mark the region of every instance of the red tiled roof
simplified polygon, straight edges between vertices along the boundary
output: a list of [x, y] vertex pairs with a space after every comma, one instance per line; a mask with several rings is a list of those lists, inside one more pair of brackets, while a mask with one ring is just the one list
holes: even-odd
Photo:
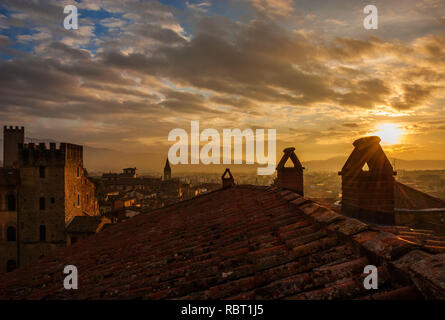
[[[131, 298], [164, 299], [350, 299], [445, 298], [444, 269], [445, 255], [425, 252], [390, 233], [374, 229], [357, 220], [345, 217], [291, 192], [268, 188], [238, 185], [234, 187], [216, 191], [135, 217], [123, 223], [115, 225], [68, 248], [63, 248], [43, 258], [31, 268], [17, 270], [0, 278], [0, 298], [53, 299], [124, 299]], [[379, 290], [367, 290], [363, 288], [363, 267], [369, 264], [377, 265], [379, 272]], [[67, 265], [76, 265], [79, 273], [79, 290], [65, 290], [63, 286], [63, 268]]]
[[428, 209], [441, 209], [445, 210], [445, 201], [427, 194], [403, 184], [399, 182], [395, 182], [395, 208], [398, 209], [419, 210]]
[[67, 226], [65, 230], [69, 233], [95, 233], [99, 231], [105, 224], [110, 223], [109, 219], [101, 216], [75, 216], [70, 222]]
[[390, 232], [398, 236], [398, 238], [410, 243], [413, 243], [433, 252], [440, 252], [445, 253], [445, 236], [437, 234], [437, 233], [431, 230], [419, 229], [415, 229], [405, 226], [379, 226], [379, 229], [383, 231]]

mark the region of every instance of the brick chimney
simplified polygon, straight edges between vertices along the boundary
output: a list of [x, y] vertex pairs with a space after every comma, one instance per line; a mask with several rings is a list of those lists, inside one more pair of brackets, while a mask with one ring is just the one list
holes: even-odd
[[[292, 190], [304, 197], [303, 176], [303, 172], [304, 168], [295, 153], [295, 148], [287, 148], [283, 150], [284, 154], [279, 163], [276, 169], [277, 171], [277, 187]], [[293, 167], [285, 167], [285, 165], [289, 158], [290, 158], [293, 164]]]
[[[225, 189], [231, 187], [235, 185], [233, 176], [232, 175], [228, 167], [225, 171], [221, 178], [222, 179], [222, 183], [223, 189]], [[227, 176], [228, 174], [228, 178]]]
[[[355, 148], [338, 174], [342, 177], [342, 212], [344, 215], [360, 219], [370, 223], [383, 224], [395, 224], [394, 208], [394, 189], [396, 172], [393, 171], [393, 168], [380, 145], [381, 139], [377, 135], [356, 140], [353, 144]], [[368, 166], [367, 170], [363, 170], [366, 164]]]

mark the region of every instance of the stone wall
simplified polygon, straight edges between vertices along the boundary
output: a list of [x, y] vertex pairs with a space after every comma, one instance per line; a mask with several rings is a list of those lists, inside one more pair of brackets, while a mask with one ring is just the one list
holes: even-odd
[[14, 227], [16, 231], [16, 240], [17, 238], [17, 211], [4, 211], [3, 208], [0, 211], [0, 274], [7, 272], [7, 265], [8, 261], [14, 261], [17, 265], [17, 241], [8, 241], [7, 236], [7, 229], [10, 227]]
[[[65, 227], [65, 167], [60, 166], [45, 166], [45, 176], [41, 178], [39, 166], [29, 166], [20, 168], [21, 185], [19, 194], [20, 228], [20, 266], [26, 266], [36, 259], [47, 254], [54, 246], [62, 246], [66, 244]], [[45, 226], [45, 239], [41, 242], [41, 226]], [[44, 210], [39, 206], [44, 198]], [[40, 165], [44, 166], [46, 164], [41, 162]]]
[[[16, 170], [6, 170], [1, 169], [0, 186], [0, 273], [3, 273], [7, 271], [7, 265], [8, 261], [14, 262], [17, 266], [17, 201], [18, 179], [18, 175]], [[15, 241], [8, 241], [7, 234], [8, 227], [13, 227], [15, 231]], [[12, 206], [7, 206], [10, 201]], [[15, 186], [13, 182], [17, 183]]]

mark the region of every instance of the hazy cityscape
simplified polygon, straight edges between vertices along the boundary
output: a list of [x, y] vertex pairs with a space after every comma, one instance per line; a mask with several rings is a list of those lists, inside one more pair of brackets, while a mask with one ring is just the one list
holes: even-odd
[[[318, 310], [328, 310], [328, 316], [348, 314], [357, 317], [374, 311], [376, 305], [358, 305], [359, 313], [342, 304], [337, 312], [310, 304], [272, 304], [276, 300], [445, 300], [445, 0], [375, 0], [369, 3], [355, 0], [185, 0], [0, 0], [0, 274], [0, 300], [168, 300], [169, 304], [140, 304], [143, 316], [179, 319], [263, 319], [263, 315], [278, 319], [302, 317], [304, 305], [312, 318]], [[119, 304], [99, 306], [100, 318], [117, 310], [140, 312]], [[83, 315], [94, 316], [76, 305], [65, 305], [63, 315], [78, 311]], [[412, 306], [389, 305], [396, 315], [380, 314], [393, 319]], [[51, 312], [10, 304], [16, 317], [18, 310], [33, 310], [44, 316]], [[287, 317], [277, 315], [286, 308]]]

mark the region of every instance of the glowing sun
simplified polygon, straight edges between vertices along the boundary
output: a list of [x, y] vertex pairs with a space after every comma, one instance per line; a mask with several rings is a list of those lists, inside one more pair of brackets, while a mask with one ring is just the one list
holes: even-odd
[[386, 123], [381, 125], [377, 127], [377, 131], [373, 134], [380, 137], [383, 145], [384, 144], [391, 145], [396, 144], [400, 142], [400, 138], [403, 134], [404, 133], [402, 129], [400, 128], [395, 124]]

